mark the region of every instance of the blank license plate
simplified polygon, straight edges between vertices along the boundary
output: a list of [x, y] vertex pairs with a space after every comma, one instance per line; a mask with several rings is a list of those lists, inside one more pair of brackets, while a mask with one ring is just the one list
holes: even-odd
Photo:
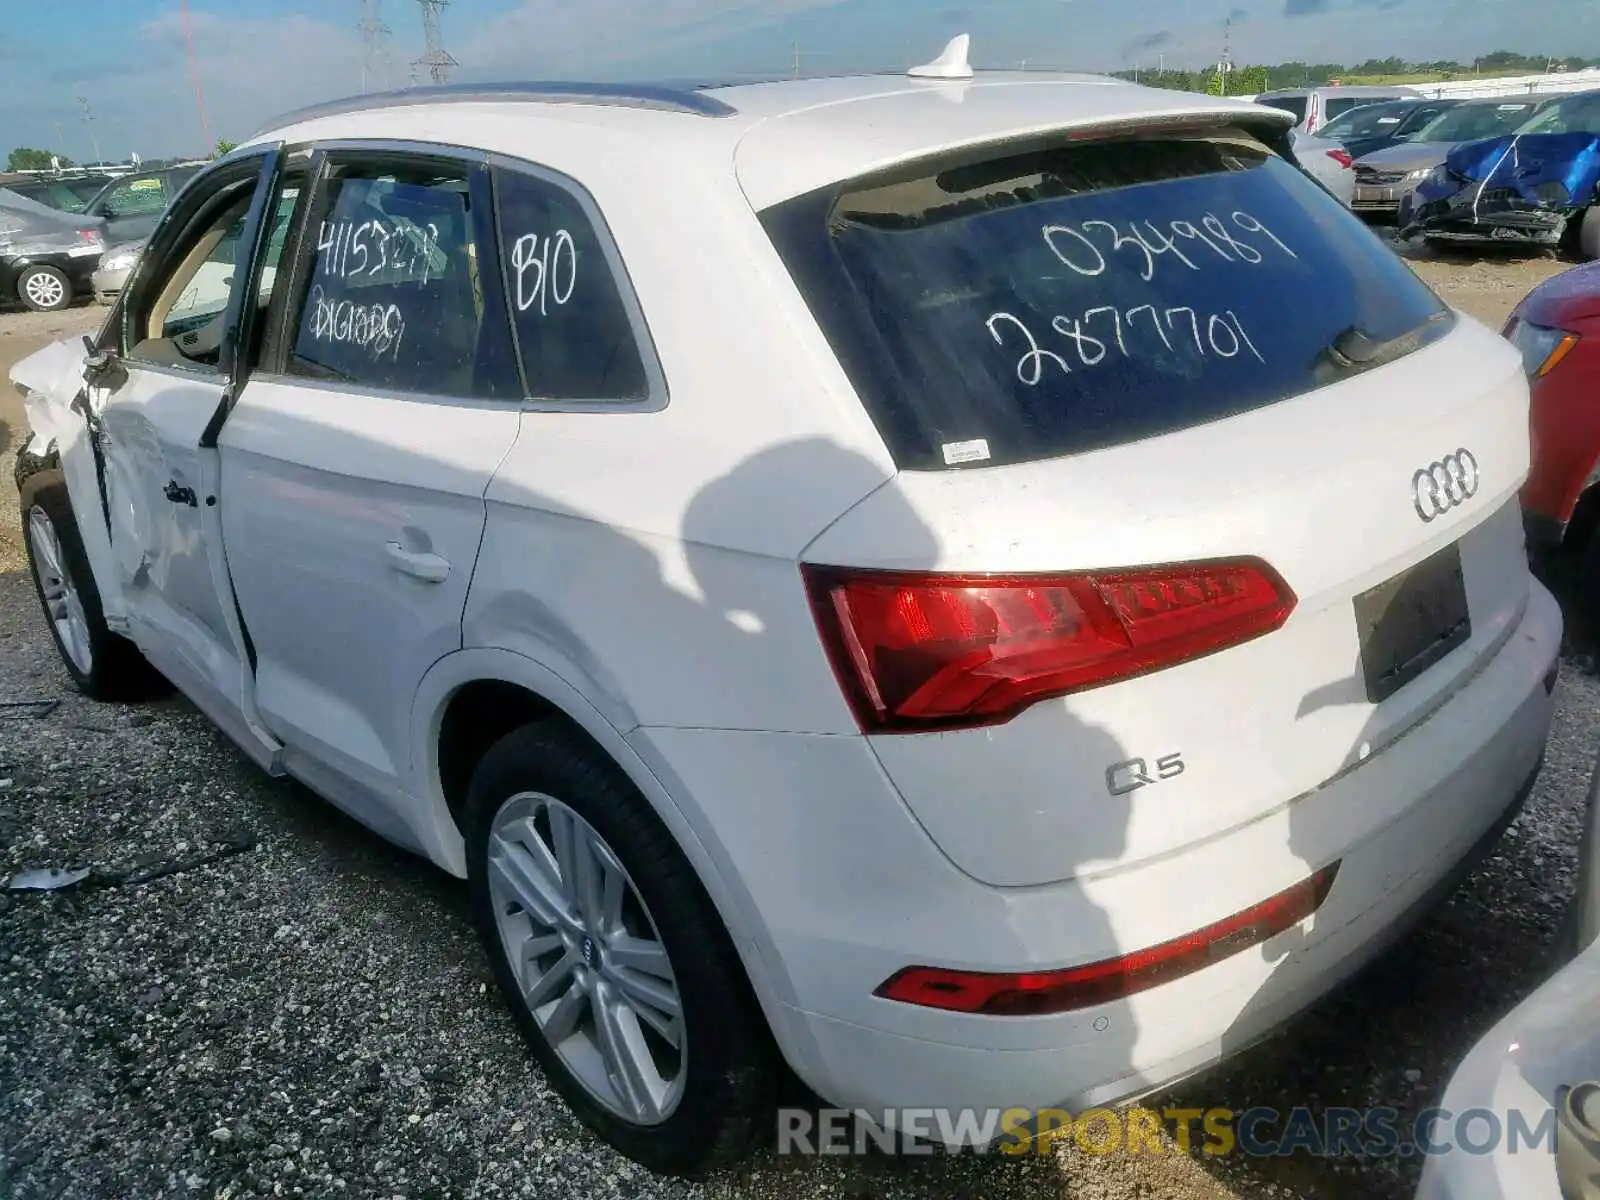
[[1471, 625], [1458, 546], [1453, 544], [1401, 574], [1356, 597], [1354, 603], [1368, 701], [1382, 703], [1471, 638]]

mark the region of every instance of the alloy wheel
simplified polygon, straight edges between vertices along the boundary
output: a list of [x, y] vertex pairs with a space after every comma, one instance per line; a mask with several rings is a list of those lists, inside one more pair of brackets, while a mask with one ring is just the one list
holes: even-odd
[[57, 307], [63, 303], [65, 296], [65, 290], [60, 280], [51, 273], [40, 271], [30, 275], [22, 285], [27, 298], [40, 307], [45, 309]]
[[667, 1120], [681, 1099], [686, 1079], [687, 1049], [681, 999], [667, 951], [641, 894], [605, 839], [571, 808], [551, 796], [530, 792], [512, 796], [496, 813], [489, 832], [487, 877], [501, 943], [528, 1008], [548, 1044], [575, 1078], [599, 1104], [630, 1123], [647, 1127]]
[[93, 668], [93, 656], [89, 623], [53, 521], [42, 507], [35, 505], [29, 511], [28, 534], [47, 617], [51, 621], [64, 652], [74, 667], [83, 675], [89, 675]]

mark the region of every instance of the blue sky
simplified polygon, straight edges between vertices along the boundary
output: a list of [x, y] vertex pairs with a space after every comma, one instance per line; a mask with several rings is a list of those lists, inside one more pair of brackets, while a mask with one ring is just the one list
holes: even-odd
[[[1355, 61], [1371, 57], [1470, 59], [1494, 49], [1600, 56], [1600, 6], [1593, 0], [930, 0], [453, 0], [442, 16], [446, 47], [461, 63], [456, 79], [770, 76], [791, 71], [797, 50], [806, 74], [902, 67], [931, 57], [954, 32], [971, 32], [975, 65], [1098, 70], [1157, 64], [1197, 66], [1220, 53], [1224, 20], [1234, 15], [1233, 52], [1238, 61]], [[0, 73], [8, 87], [0, 112], [0, 155], [14, 145], [49, 146], [80, 160], [92, 157], [90, 131], [76, 97], [88, 98], [101, 149], [108, 158], [200, 153], [210, 136], [238, 139], [278, 111], [363, 88], [359, 0], [190, 0], [190, 27], [199, 63], [207, 118], [202, 125], [185, 56], [185, 31], [178, 0], [5, 0], [9, 17], [0, 27]], [[409, 64], [422, 50], [421, 22], [415, 0], [380, 0], [390, 30], [390, 85], [409, 83]]]

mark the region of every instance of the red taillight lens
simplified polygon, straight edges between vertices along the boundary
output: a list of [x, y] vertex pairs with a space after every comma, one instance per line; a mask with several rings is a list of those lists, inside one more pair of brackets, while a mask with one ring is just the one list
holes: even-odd
[[1259, 944], [1305, 920], [1320, 908], [1335, 880], [1340, 865], [1335, 862], [1307, 880], [1247, 910], [1198, 931], [1148, 949], [1112, 959], [1056, 971], [1009, 974], [959, 971], [917, 966], [900, 971], [877, 989], [875, 995], [892, 1000], [968, 1014], [1022, 1016], [1062, 1013], [1106, 1003], [1176, 980]]
[[79, 229], [75, 231], [78, 240], [89, 245], [99, 245], [103, 244], [103, 236], [98, 230], [92, 229]]
[[1335, 149], [1327, 152], [1328, 156], [1336, 162], [1341, 168], [1349, 169], [1353, 166], [1354, 160], [1352, 156], [1346, 151], [1342, 149]]
[[1051, 576], [962, 576], [863, 570], [807, 565], [803, 569], [820, 632], [863, 730], [870, 732], [909, 732], [1002, 723], [1038, 701], [1175, 665], [1255, 638], [1282, 626], [1295, 605], [1293, 593], [1269, 567], [1257, 560], [1232, 560], [1167, 567]]

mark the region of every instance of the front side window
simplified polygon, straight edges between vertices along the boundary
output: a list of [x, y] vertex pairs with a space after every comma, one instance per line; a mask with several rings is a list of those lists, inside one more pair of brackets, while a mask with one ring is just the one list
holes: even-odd
[[1423, 346], [1450, 328], [1448, 310], [1360, 221], [1306, 176], [1242, 130], [1221, 129], [1208, 134], [1057, 143], [1029, 152], [996, 149], [814, 193], [766, 210], [761, 218], [900, 465], [914, 469], [1029, 461], [1125, 444], [1274, 404]]
[[443, 396], [514, 397], [516, 389], [507, 346], [509, 335], [485, 293], [468, 169], [419, 163], [412, 165], [341, 165], [330, 178], [321, 219], [305, 236], [315, 238], [315, 256], [287, 364], [289, 373], [315, 379], [361, 383], [378, 389]]
[[495, 185], [505, 289], [528, 395], [539, 400], [631, 400], [647, 398], [649, 386], [635, 330], [599, 235], [582, 206], [570, 192], [544, 179], [511, 170], [496, 170]]
[[128, 342], [132, 356], [173, 365], [217, 366], [230, 297], [248, 262], [243, 236], [254, 187], [254, 180], [227, 187], [208, 213], [160, 265], [151, 264], [151, 277], [139, 281], [140, 308], [128, 315]]

